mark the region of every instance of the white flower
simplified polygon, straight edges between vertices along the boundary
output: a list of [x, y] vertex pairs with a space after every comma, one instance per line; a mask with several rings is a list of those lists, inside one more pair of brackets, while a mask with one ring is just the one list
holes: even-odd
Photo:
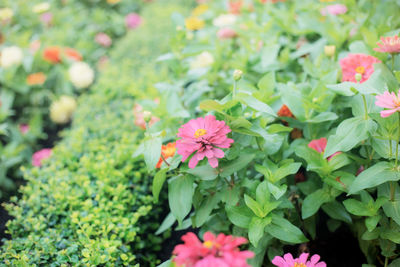
[[1, 52], [0, 63], [0, 65], [4, 68], [8, 68], [14, 65], [19, 65], [22, 63], [23, 57], [23, 53], [22, 49], [16, 46], [12, 46], [4, 48]]
[[235, 24], [237, 18], [235, 15], [231, 14], [222, 14], [213, 20], [213, 25], [219, 27], [224, 27], [231, 26], [234, 24]]
[[69, 77], [74, 86], [80, 89], [85, 88], [89, 86], [93, 83], [94, 77], [94, 72], [92, 68], [86, 63], [82, 62], [75, 62], [69, 69]]
[[13, 17], [14, 13], [12, 9], [10, 8], [0, 8], [0, 20], [7, 20]]
[[50, 117], [52, 121], [56, 123], [61, 124], [67, 123], [71, 119], [74, 112], [77, 106], [76, 100], [72, 97], [70, 96], [61, 96], [59, 100], [53, 102], [50, 107]]
[[36, 13], [42, 13], [48, 11], [50, 8], [50, 4], [47, 2], [43, 2], [38, 4], [33, 7], [33, 12]]
[[214, 63], [214, 58], [212, 54], [206, 51], [200, 54], [191, 62], [190, 67], [192, 69], [209, 67], [210, 66]]

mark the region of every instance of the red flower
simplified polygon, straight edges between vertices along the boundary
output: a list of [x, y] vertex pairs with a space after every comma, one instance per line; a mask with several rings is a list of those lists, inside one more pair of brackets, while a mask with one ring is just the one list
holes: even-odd
[[373, 64], [382, 62], [375, 57], [363, 54], [349, 54], [347, 57], [340, 60], [340, 64], [342, 69], [342, 81], [345, 82], [345, 81], [352, 82], [357, 82], [356, 78], [356, 74], [360, 74], [361, 78], [360, 83], [366, 82], [373, 73], [374, 69]]
[[294, 118], [294, 116], [288, 107], [284, 104], [285, 105], [282, 105], [280, 109], [277, 114], [279, 115], [277, 116], [284, 117], [289, 117]]
[[67, 58], [75, 61], [80, 61], [82, 60], [82, 56], [77, 50], [70, 48], [66, 47], [65, 49], [64, 47], [64, 53]]
[[182, 237], [184, 243], [176, 246], [173, 252], [173, 254], [177, 256], [172, 260], [177, 266], [192, 267], [251, 267], [246, 263], [247, 259], [254, 257], [254, 253], [250, 251], [240, 251], [238, 247], [243, 244], [247, 243], [246, 239], [242, 237], [234, 237], [230, 235], [227, 236], [222, 233], [216, 236], [210, 232], [206, 232], [204, 235], [204, 243], [201, 242], [194, 233], [189, 232]]
[[[318, 153], [323, 154], [327, 145], [327, 139], [323, 137], [323, 138], [312, 140], [308, 145], [309, 148], [313, 149], [318, 152]], [[334, 154], [330, 155], [327, 159], [328, 161], [333, 157], [343, 152], [335, 152]]]
[[175, 148], [176, 143], [174, 142], [170, 142], [172, 143], [168, 143], [165, 147], [165, 145], [162, 145], [162, 152], [161, 150], [162, 158], [161, 156], [156, 166], [156, 168], [161, 168], [163, 161], [162, 157], [164, 157], [165, 160], [169, 158], [174, 156], [176, 151], [176, 146]]
[[400, 51], [400, 40], [398, 36], [394, 36], [390, 37], [381, 37], [380, 42], [376, 43], [379, 47], [378, 48], [374, 48], [375, 51], [383, 53], [399, 53]]
[[60, 47], [54, 46], [56, 47], [47, 47], [43, 52], [43, 56], [44, 60], [45, 60], [51, 63], [56, 64], [61, 62], [61, 51]]

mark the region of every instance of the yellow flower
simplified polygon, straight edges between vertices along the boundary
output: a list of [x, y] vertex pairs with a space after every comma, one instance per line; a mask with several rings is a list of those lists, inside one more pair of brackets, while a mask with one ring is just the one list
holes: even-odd
[[1, 8], [0, 11], [0, 20], [7, 20], [13, 17], [14, 13], [12, 9], [10, 8]]
[[122, 1], [120, 0], [107, 0], [107, 3], [110, 4], [116, 4]]
[[198, 30], [204, 27], [205, 25], [204, 21], [196, 17], [190, 17], [185, 20], [185, 25], [187, 29], [192, 30]]
[[59, 100], [53, 102], [50, 107], [50, 117], [52, 121], [58, 124], [63, 124], [67, 123], [71, 119], [74, 112], [77, 106], [76, 100], [72, 97], [68, 96], [61, 96]]
[[198, 5], [192, 12], [192, 15], [195, 16], [199, 16], [205, 13], [208, 9], [209, 8], [208, 5], [204, 4], [200, 4], [202, 5]]
[[50, 4], [47, 2], [43, 2], [39, 4], [38, 4], [33, 7], [33, 12], [36, 13], [42, 13], [48, 11], [50, 8]]

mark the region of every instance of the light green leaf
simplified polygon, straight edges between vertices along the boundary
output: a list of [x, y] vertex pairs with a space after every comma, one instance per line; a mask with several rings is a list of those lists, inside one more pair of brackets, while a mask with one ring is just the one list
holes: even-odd
[[163, 169], [159, 171], [158, 171], [154, 177], [153, 181], [152, 190], [154, 201], [156, 203], [157, 203], [159, 198], [159, 194], [161, 190], [163, 185], [166, 178], [166, 174], [168, 170], [169, 169]]
[[212, 168], [209, 164], [204, 164], [206, 165], [198, 166], [197, 166], [193, 169], [189, 169], [184, 172], [191, 174], [200, 178], [203, 180], [214, 180], [218, 175], [217, 170], [216, 168]]
[[319, 209], [321, 205], [328, 202], [332, 200], [332, 198], [329, 193], [325, 190], [324, 189], [320, 189], [305, 197], [302, 207], [302, 218], [305, 219], [315, 214]]
[[172, 179], [169, 184], [169, 190], [168, 195], [169, 205], [172, 213], [178, 221], [180, 225], [183, 220], [189, 213], [191, 209], [192, 205], [192, 200], [194, 192], [193, 179], [189, 176], [177, 176]]
[[152, 137], [144, 141], [144, 150], [143, 152], [146, 165], [149, 170], [154, 170], [156, 165], [157, 164], [159, 160], [161, 155], [161, 151], [162, 141], [160, 137]]
[[267, 232], [276, 238], [283, 241], [297, 244], [307, 242], [308, 240], [301, 231], [301, 230], [292, 224], [292, 223], [285, 219], [280, 216], [281, 215], [272, 214], [272, 223], [267, 226], [266, 225], [265, 231]]
[[245, 206], [232, 206], [226, 205], [225, 208], [228, 217], [231, 222], [235, 225], [242, 228], [248, 228], [252, 217], [253, 217], [252, 211]]

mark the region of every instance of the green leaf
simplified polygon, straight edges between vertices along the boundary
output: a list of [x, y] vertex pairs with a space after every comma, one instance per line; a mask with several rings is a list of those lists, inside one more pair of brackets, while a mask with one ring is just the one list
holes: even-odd
[[161, 155], [161, 151], [162, 141], [160, 137], [152, 137], [144, 141], [144, 150], [143, 152], [146, 165], [149, 170], [154, 170], [156, 165], [157, 164], [159, 160]]
[[269, 72], [260, 79], [257, 85], [260, 90], [263, 91], [273, 91], [275, 86], [275, 73], [273, 72]]
[[258, 245], [259, 240], [263, 237], [265, 232], [264, 231], [265, 226], [272, 222], [270, 217], [263, 218], [253, 217], [252, 217], [251, 221], [249, 225], [249, 230], [248, 237], [249, 235], [249, 240], [254, 247], [257, 247]]
[[338, 117], [335, 113], [331, 112], [323, 112], [314, 117], [310, 119], [306, 120], [306, 122], [311, 123], [320, 123], [322, 122], [336, 120]]
[[155, 234], [158, 235], [171, 228], [174, 223], [175, 223], [176, 219], [172, 213], [170, 212], [163, 221], [159, 228], [157, 230]]
[[325, 151], [324, 156], [325, 158], [339, 151], [344, 152], [349, 151], [362, 141], [368, 138], [369, 132], [373, 132], [377, 127], [376, 123], [371, 119], [365, 120], [362, 116], [348, 119], [341, 122], [337, 129], [336, 134], [329, 137], [327, 145]]
[[203, 180], [214, 180], [218, 175], [217, 170], [216, 168], [212, 168], [209, 164], [205, 164], [207, 165], [197, 166], [193, 169], [189, 169], [184, 172], [191, 174], [200, 178]]
[[220, 200], [219, 194], [215, 194], [213, 195], [205, 198], [198, 209], [196, 211], [194, 218], [194, 223], [195, 227], [200, 227], [206, 222], [210, 215], [212, 211], [218, 203]]
[[272, 214], [272, 223], [267, 226], [266, 226], [265, 230], [271, 235], [278, 239], [286, 242], [295, 243], [295, 244], [307, 242], [308, 240], [301, 231], [301, 230], [292, 224], [292, 223], [278, 215], [274, 214]]
[[173, 265], [172, 260], [168, 260], [166, 261], [156, 267], [172, 267]]
[[227, 177], [240, 170], [247, 166], [252, 161], [255, 156], [254, 154], [241, 154], [239, 158], [233, 161], [228, 164], [223, 166], [219, 169], [221, 178], [222, 177]]
[[252, 96], [247, 94], [241, 93], [242, 94], [238, 94], [237, 99], [238, 99], [245, 104], [250, 107], [257, 111], [265, 113], [271, 115], [271, 116], [276, 117], [276, 115], [272, 108], [263, 102]]
[[353, 183], [350, 186], [349, 190], [349, 194], [354, 194], [364, 189], [371, 188], [379, 185], [389, 181], [396, 181], [400, 180], [400, 173], [393, 170], [393, 168], [390, 163], [386, 162], [380, 162], [365, 170], [361, 174], [357, 176]]
[[203, 101], [199, 104], [199, 108], [206, 111], [214, 111], [223, 112], [223, 105], [214, 100], [212, 100], [208, 99]]
[[348, 199], [344, 201], [343, 202], [343, 203], [347, 210], [351, 213], [358, 216], [374, 216], [376, 212], [376, 211], [369, 209], [367, 204], [357, 200], [353, 199]]
[[161, 190], [163, 185], [166, 178], [166, 174], [168, 170], [169, 169], [163, 169], [159, 171], [158, 171], [154, 177], [153, 181], [152, 190], [154, 201], [156, 203], [158, 202], [159, 198], [159, 194]]
[[285, 184], [283, 184], [279, 186], [277, 186], [269, 182], [268, 183], [268, 188], [269, 190], [276, 200], [278, 200], [287, 190], [287, 185]]
[[306, 197], [303, 202], [302, 209], [302, 218], [305, 219], [315, 214], [319, 209], [322, 204], [329, 202], [333, 199], [332, 198], [329, 193], [325, 190], [323, 189], [319, 189]]
[[194, 192], [193, 180], [188, 176], [177, 176], [172, 179], [169, 184], [169, 190], [168, 195], [169, 205], [172, 213], [178, 221], [180, 225], [183, 220], [189, 213], [191, 209], [192, 205], [192, 200]]
[[275, 183], [289, 175], [297, 173], [300, 167], [301, 167], [301, 163], [296, 163], [296, 162], [294, 163], [288, 163], [281, 166], [275, 171], [273, 172], [271, 177], [270, 180], [273, 183]]
[[235, 225], [242, 228], [248, 228], [252, 217], [253, 217], [252, 211], [245, 206], [232, 206], [226, 205], [225, 208], [228, 217], [231, 222]]
[[376, 227], [378, 223], [382, 217], [381, 215], [377, 215], [370, 217], [366, 218], [365, 223], [366, 226], [369, 232], [373, 231]]
[[346, 223], [350, 224], [352, 223], [352, 219], [342, 204], [337, 201], [332, 201], [330, 202], [322, 205], [322, 207], [323, 211], [328, 214], [331, 218], [338, 220], [340, 220]]
[[252, 210], [255, 215], [261, 218], [265, 217], [263, 209], [261, 205], [256, 201], [252, 198], [246, 194], [244, 196], [244, 200], [246, 204], [246, 206]]
[[[383, 210], [386, 215], [387, 216], [393, 219], [396, 223], [400, 225], [400, 187], [398, 183], [394, 183], [395, 195], [394, 201], [388, 201], [384, 204], [383, 205]], [[390, 186], [387, 182], [386, 184], [383, 184], [378, 187], [378, 198], [381, 197], [389, 197], [391, 193], [389, 192], [391, 191]]]

